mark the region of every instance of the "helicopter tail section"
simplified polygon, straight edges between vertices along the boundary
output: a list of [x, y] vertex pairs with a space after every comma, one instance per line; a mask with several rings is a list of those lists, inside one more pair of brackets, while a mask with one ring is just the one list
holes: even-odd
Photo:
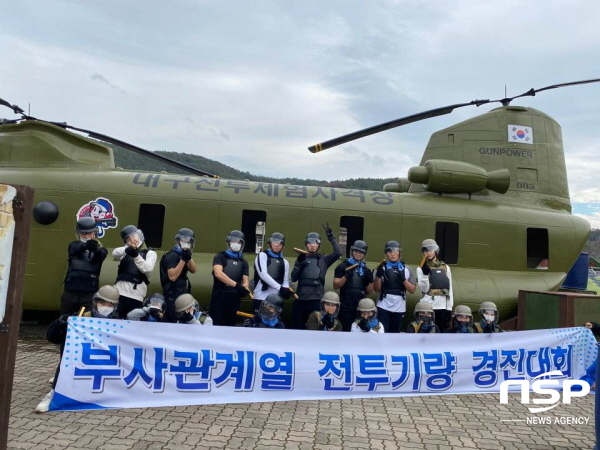
[[[411, 169], [413, 177], [409, 176], [411, 183], [409, 193], [429, 191], [444, 194], [467, 193], [475, 198], [500, 202], [517, 202], [533, 207], [571, 212], [571, 204], [569, 194], [561, 130], [560, 125], [549, 116], [536, 109], [516, 106], [504, 106], [437, 132], [432, 135], [425, 151], [419, 167]], [[456, 184], [464, 184], [464, 172], [469, 167], [482, 170], [479, 177], [493, 179], [475, 193]], [[447, 179], [446, 187], [431, 188], [436, 183], [423, 183], [423, 176], [415, 178], [414, 174], [424, 174], [427, 170], [431, 172], [434, 167], [438, 178]], [[466, 163], [465, 167], [457, 167], [456, 162]]]

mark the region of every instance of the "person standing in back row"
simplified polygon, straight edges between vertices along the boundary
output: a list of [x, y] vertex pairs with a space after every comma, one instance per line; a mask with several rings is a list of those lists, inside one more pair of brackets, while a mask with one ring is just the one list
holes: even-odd
[[191, 285], [188, 278], [188, 273], [196, 273], [197, 268], [193, 256], [193, 250], [195, 242], [195, 234], [190, 228], [181, 228], [177, 233], [175, 237], [176, 245], [169, 251], [165, 253], [161, 259], [160, 266], [160, 275], [163, 292], [167, 305], [164, 318], [165, 322], [176, 323], [178, 319], [178, 315], [175, 306], [175, 300], [182, 294], [191, 292]]
[[445, 332], [449, 325], [449, 321], [452, 314], [453, 300], [452, 277], [450, 267], [438, 259], [439, 247], [435, 240], [431, 239], [425, 239], [422, 243], [422, 250], [423, 259], [421, 264], [417, 269], [417, 278], [419, 287], [423, 295], [421, 301], [432, 304], [435, 315], [435, 322], [441, 332]]
[[244, 235], [240, 230], [232, 230], [226, 238], [227, 248], [213, 257], [213, 276], [214, 280], [209, 313], [213, 320], [213, 324], [217, 326], [235, 326], [241, 299], [249, 295], [249, 266], [243, 255], [243, 250], [245, 242]]
[[386, 243], [385, 248], [386, 260], [376, 270], [376, 275], [374, 283], [374, 290], [380, 293], [377, 308], [379, 320], [383, 325], [386, 333], [399, 333], [401, 328], [406, 310], [406, 292], [415, 293], [416, 286], [411, 269], [402, 262], [401, 257], [401, 249], [398, 241], [391, 240]]
[[84, 306], [87, 310], [91, 309], [94, 294], [98, 291], [100, 274], [101, 269], [108, 252], [97, 239], [97, 228], [95, 220], [90, 217], [83, 217], [77, 220], [75, 231], [77, 240], [70, 243], [68, 247], [68, 266], [64, 284], [64, 291], [61, 298], [60, 315], [70, 315], [79, 311]]
[[254, 267], [255, 271], [254, 280], [255, 285], [254, 289], [253, 310], [257, 312], [263, 300], [272, 294], [278, 295], [285, 299], [289, 299], [291, 295], [289, 287], [289, 262], [283, 258], [283, 250], [285, 243], [285, 238], [283, 234], [279, 232], [275, 232], [268, 238], [268, 249], [260, 251], [255, 260]]
[[130, 312], [135, 309], [141, 308], [147, 293], [147, 287], [149, 283], [149, 277], [153, 270], [157, 260], [157, 256], [156, 252], [145, 245], [144, 236], [143, 232], [134, 225], [128, 225], [121, 230], [121, 237], [125, 245], [114, 249], [112, 255], [114, 259], [120, 261], [115, 286], [119, 291], [120, 295], [117, 313], [120, 319], [125, 319]]
[[339, 319], [342, 324], [342, 331], [349, 332], [356, 318], [358, 302], [373, 292], [373, 274], [371, 270], [367, 268], [365, 263], [368, 247], [366, 242], [361, 240], [356, 240], [350, 249], [350, 258], [340, 263], [336, 268], [333, 283], [333, 289], [340, 289], [341, 307], [339, 314]]
[[319, 253], [321, 245], [321, 239], [319, 234], [315, 232], [311, 232], [306, 236], [305, 243], [306, 253], [299, 254], [292, 271], [291, 278], [293, 282], [298, 281], [297, 293], [298, 298], [293, 301], [292, 320], [294, 329], [305, 329], [305, 325], [310, 314], [314, 311], [319, 311], [321, 300], [324, 294], [324, 287], [326, 274], [328, 269], [341, 255], [341, 250], [331, 228], [327, 224], [322, 227], [325, 229], [326, 235], [333, 248], [333, 253], [325, 255]]

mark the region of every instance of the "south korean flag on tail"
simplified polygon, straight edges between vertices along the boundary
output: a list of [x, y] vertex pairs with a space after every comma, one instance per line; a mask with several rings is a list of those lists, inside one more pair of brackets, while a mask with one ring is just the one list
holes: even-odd
[[534, 142], [533, 137], [533, 129], [530, 127], [519, 125], [512, 125], [510, 124], [507, 126], [508, 130], [508, 142], [531, 144], [535, 143]]

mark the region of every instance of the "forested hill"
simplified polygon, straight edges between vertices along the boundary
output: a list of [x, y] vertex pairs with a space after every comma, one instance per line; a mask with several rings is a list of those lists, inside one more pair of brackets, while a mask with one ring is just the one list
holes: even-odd
[[[332, 181], [295, 178], [279, 178], [255, 175], [245, 171], [241, 171], [216, 161], [197, 155], [177, 152], [157, 151], [155, 153], [206, 172], [217, 175], [222, 179], [245, 180], [285, 184], [286, 183], [299, 185], [322, 186], [335, 187], [351, 189], [382, 190], [384, 184], [394, 182], [398, 178], [362, 178]], [[186, 173], [185, 171], [166, 163], [112, 145], [114, 150], [115, 166], [130, 170], [165, 171], [175, 173]]]

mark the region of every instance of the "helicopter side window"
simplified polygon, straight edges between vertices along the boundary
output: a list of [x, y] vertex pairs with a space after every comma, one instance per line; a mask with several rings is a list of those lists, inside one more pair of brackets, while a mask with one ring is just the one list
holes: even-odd
[[458, 261], [459, 237], [459, 224], [451, 222], [437, 222], [436, 225], [435, 239], [440, 249], [438, 258], [448, 264], [456, 264]]
[[161, 248], [163, 238], [165, 211], [165, 206], [161, 204], [146, 204], [142, 203], [139, 208], [138, 221], [138, 228], [143, 231], [146, 244], [150, 247], [155, 248]]
[[338, 243], [339, 243], [343, 254], [350, 258], [350, 248], [356, 240], [363, 240], [364, 226], [364, 218], [355, 216], [342, 216], [340, 219], [340, 227]]
[[264, 235], [266, 231], [266, 221], [267, 215], [266, 211], [256, 210], [243, 210], [242, 215], [242, 223], [241, 230], [244, 234], [245, 238], [245, 251], [250, 252], [258, 253], [262, 247], [264, 249]]
[[527, 228], [527, 268], [544, 270], [548, 268], [548, 259], [549, 247], [548, 230], [539, 228]]

